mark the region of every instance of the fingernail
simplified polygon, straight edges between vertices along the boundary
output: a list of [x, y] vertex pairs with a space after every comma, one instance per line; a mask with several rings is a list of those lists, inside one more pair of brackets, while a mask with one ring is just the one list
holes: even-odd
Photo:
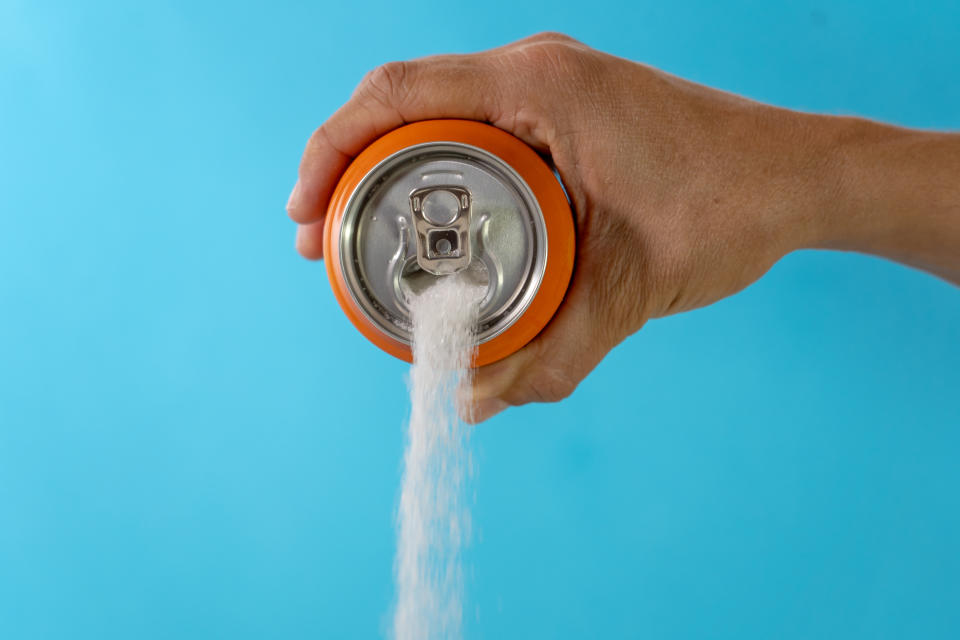
[[299, 180], [298, 180], [295, 185], [291, 192], [286, 205], [286, 211], [290, 213], [298, 207], [301, 188]]
[[473, 406], [468, 418], [468, 422], [475, 424], [485, 421], [506, 409], [510, 405], [499, 398], [489, 398], [476, 402]]

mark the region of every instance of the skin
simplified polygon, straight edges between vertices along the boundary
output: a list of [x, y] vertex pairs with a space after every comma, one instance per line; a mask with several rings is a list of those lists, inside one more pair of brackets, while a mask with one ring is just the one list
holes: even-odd
[[512, 133], [551, 159], [568, 190], [578, 223], [577, 267], [567, 297], [547, 328], [525, 348], [501, 361], [475, 370], [469, 419], [478, 423], [511, 405], [558, 401], [568, 396], [611, 349], [650, 320], [708, 305], [747, 287], [787, 253], [808, 247], [867, 252], [922, 269], [955, 284], [960, 283], [960, 134], [913, 131], [858, 119], [806, 114], [769, 106], [680, 79], [650, 67], [599, 52], [561, 34], [545, 33], [479, 54], [438, 56], [381, 66], [366, 76], [350, 100], [314, 132], [307, 145], [287, 210], [298, 226], [297, 249], [308, 259], [322, 259], [322, 228], [329, 197], [349, 161], [378, 136], [411, 121], [450, 117], [484, 121]]

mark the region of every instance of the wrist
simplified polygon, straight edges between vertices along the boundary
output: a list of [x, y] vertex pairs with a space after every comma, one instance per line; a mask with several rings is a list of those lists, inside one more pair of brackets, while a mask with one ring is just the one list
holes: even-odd
[[948, 277], [958, 266], [953, 256], [960, 255], [960, 135], [911, 130], [853, 118], [814, 116], [823, 122], [821, 141], [825, 161], [815, 235], [808, 247], [852, 251], [877, 255], [932, 271]]
[[859, 118], [818, 116], [823, 125], [822, 147], [821, 152], [824, 158], [826, 189], [831, 196], [820, 203], [818, 214], [820, 232], [811, 248], [869, 252], [885, 237], [895, 233], [896, 219], [890, 213], [890, 200], [897, 197], [897, 188], [889, 182], [891, 171], [888, 148], [910, 132]]

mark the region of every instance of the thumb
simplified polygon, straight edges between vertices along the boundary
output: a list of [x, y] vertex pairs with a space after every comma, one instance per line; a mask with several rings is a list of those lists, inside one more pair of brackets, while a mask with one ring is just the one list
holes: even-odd
[[619, 340], [613, 339], [598, 321], [605, 316], [594, 310], [592, 288], [586, 278], [575, 276], [567, 297], [553, 319], [537, 337], [522, 349], [501, 361], [479, 368], [473, 373], [472, 404], [464, 417], [469, 423], [480, 423], [508, 407], [534, 402], [556, 402], [567, 398]]

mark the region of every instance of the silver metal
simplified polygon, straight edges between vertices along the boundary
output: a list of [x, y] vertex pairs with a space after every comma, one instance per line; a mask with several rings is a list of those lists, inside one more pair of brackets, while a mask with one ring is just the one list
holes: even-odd
[[[405, 344], [410, 344], [409, 296], [424, 289], [443, 274], [456, 272], [488, 287], [481, 305], [477, 341], [481, 344], [499, 335], [523, 314], [539, 288], [547, 258], [546, 228], [541, 209], [528, 185], [509, 165], [483, 149], [459, 143], [438, 142], [411, 146], [383, 160], [362, 179], [347, 201], [341, 226], [339, 260], [351, 295], [364, 315], [384, 333]], [[455, 234], [429, 235], [454, 230]]]
[[435, 275], [448, 275], [466, 269], [471, 261], [469, 232], [472, 196], [466, 187], [451, 185], [420, 187], [409, 194], [409, 201], [414, 220], [418, 264], [424, 270]]

